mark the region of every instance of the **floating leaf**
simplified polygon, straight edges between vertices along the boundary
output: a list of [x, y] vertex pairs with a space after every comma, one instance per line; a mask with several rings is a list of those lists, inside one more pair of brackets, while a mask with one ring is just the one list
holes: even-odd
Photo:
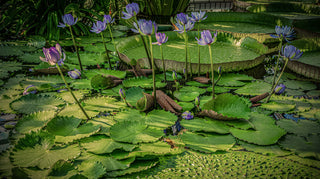
[[94, 137], [94, 139], [92, 142], [82, 143], [81, 144], [86, 150], [96, 154], [101, 154], [110, 153], [117, 149], [121, 149], [125, 151], [131, 151], [136, 147], [135, 145], [117, 142], [108, 137], [98, 136], [100, 137]]
[[[153, 83], [152, 79], [151, 79], [144, 77], [134, 77], [136, 78], [131, 78], [127, 79], [122, 82], [123, 86], [127, 88], [132, 87], [139, 87], [147, 89], [152, 89], [153, 87]], [[163, 83], [159, 81], [156, 82], [156, 87], [158, 88], [162, 88], [166, 86], [166, 83]]]
[[204, 118], [197, 118], [197, 117], [191, 120], [182, 120], [180, 123], [183, 127], [189, 130], [194, 131], [214, 132], [221, 134], [228, 134], [229, 132], [229, 128], [231, 127], [226, 126], [223, 122], [215, 120], [208, 118], [202, 119]]
[[236, 90], [235, 93], [242, 95], [247, 95], [254, 96], [262, 94], [266, 92], [270, 92], [271, 88], [271, 85], [267, 83], [261, 81], [257, 81], [255, 82], [249, 83], [242, 87]]
[[14, 164], [21, 167], [39, 167], [40, 169], [49, 168], [55, 164], [58, 160], [67, 160], [72, 159], [80, 155], [80, 150], [78, 146], [76, 145], [72, 145], [64, 147], [57, 147], [54, 149], [46, 148], [49, 147], [45, 144], [39, 145], [38, 144], [33, 147], [28, 147], [22, 150], [14, 151], [12, 156]]
[[118, 122], [126, 121], [137, 120], [143, 120], [144, 116], [140, 111], [132, 109], [127, 110], [129, 111], [124, 111], [117, 113], [118, 114], [114, 116], [114, 120]]
[[[64, 109], [59, 112], [58, 115], [59, 116], [64, 116], [73, 117], [71, 116], [82, 119], [86, 119], [86, 117], [82, 111], [80, 111], [80, 109], [78, 105], [76, 104], [67, 104], [64, 108]], [[93, 117], [99, 114], [99, 112], [97, 111], [92, 111], [86, 110], [86, 112], [89, 117]]]
[[294, 104], [290, 104], [282, 103], [272, 101], [270, 102], [261, 104], [261, 106], [260, 107], [265, 109], [274, 111], [283, 112], [290, 111], [294, 109], [295, 107], [295, 105]]
[[181, 101], [182, 101], [186, 102], [195, 100], [195, 98], [199, 96], [199, 95], [204, 93], [207, 91], [204, 89], [192, 86], [186, 86], [181, 88], [180, 87], [179, 91], [175, 91], [173, 95], [175, 96], [173, 97], [175, 97]]
[[153, 142], [157, 140], [162, 136], [164, 135], [163, 131], [150, 127], [147, 126], [144, 120], [135, 120], [131, 121], [127, 121], [119, 122], [112, 126], [110, 130], [111, 136], [112, 139], [116, 141], [122, 142], [126, 142], [135, 144], [143, 142]]
[[75, 167], [72, 162], [61, 160], [59, 160], [59, 161], [55, 163], [51, 169], [49, 174], [48, 175], [48, 176], [55, 177], [65, 178], [69, 178], [77, 173], [78, 172], [74, 169]]
[[149, 112], [145, 119], [146, 119], [146, 124], [149, 126], [156, 128], [160, 130], [162, 130], [170, 126], [174, 125], [177, 120], [177, 116], [172, 113], [168, 111], [160, 110], [154, 110], [150, 112]]
[[262, 146], [248, 143], [241, 141], [239, 141], [240, 145], [245, 148], [245, 149], [249, 151], [253, 151], [253, 152], [262, 154], [267, 155], [284, 156], [292, 154], [291, 153], [291, 152], [284, 150], [281, 149], [279, 145]]
[[29, 114], [34, 112], [43, 111], [48, 111], [52, 110], [56, 111], [58, 108], [57, 106], [64, 104], [64, 103], [62, 100], [55, 97], [49, 96], [42, 96], [30, 94], [28, 95], [22, 96], [22, 97], [14, 101], [10, 104], [10, 107], [14, 110], [20, 113]]
[[96, 75], [98, 74], [106, 76], [111, 75], [122, 79], [126, 77], [126, 71], [111, 70], [103, 69], [94, 69], [92, 70], [88, 70], [84, 72], [85, 76], [90, 79], [91, 78]]
[[[82, 65], [87, 66], [91, 66], [103, 63], [104, 61], [104, 54], [102, 53], [95, 53], [79, 52], [79, 54], [81, 57], [81, 61]], [[66, 53], [67, 59], [66, 57], [66, 62], [68, 62], [77, 65], [79, 64], [78, 58], [76, 53]]]
[[286, 80], [284, 83], [285, 86], [290, 89], [296, 89], [309, 90], [313, 90], [317, 88], [317, 87], [314, 83], [307, 81], [290, 80]]
[[106, 170], [106, 169], [100, 162], [84, 161], [78, 166], [78, 170], [79, 170], [81, 174], [87, 177], [89, 178], [87, 179], [94, 179], [102, 177], [105, 174]]
[[255, 126], [255, 130], [249, 130], [233, 129], [229, 129], [232, 134], [232, 135], [241, 140], [247, 141], [247, 142], [259, 145], [268, 145], [275, 144], [282, 136], [286, 134], [286, 132], [285, 131], [274, 124], [275, 123], [273, 118], [266, 116], [262, 114], [254, 113], [252, 113], [250, 118], [249, 121]]
[[201, 87], [208, 87], [211, 85], [209, 84], [205, 84], [194, 81], [188, 81], [190, 82], [186, 82], [186, 85], [190, 86]]
[[100, 126], [94, 126], [94, 125], [90, 123], [84, 124], [79, 126], [79, 125], [82, 120], [74, 117], [60, 117], [58, 116], [53, 119], [47, 124], [47, 128], [48, 132], [54, 135], [55, 135], [55, 141], [58, 142], [68, 143], [73, 141], [79, 139], [90, 136], [96, 133], [97, 133], [100, 128]]
[[282, 119], [276, 122], [281, 128], [285, 129], [288, 133], [292, 133], [297, 135], [299, 136], [303, 136], [307, 137], [310, 134], [319, 134], [320, 132], [320, 127], [319, 123], [313, 121], [305, 120], [300, 120], [297, 122], [296, 122], [292, 120]]
[[94, 111], [105, 112], [109, 112], [116, 111], [122, 109], [126, 107], [126, 105], [122, 102], [117, 101], [115, 98], [101, 96], [101, 97], [90, 98], [83, 101], [85, 104], [84, 109], [87, 111]]
[[[223, 93], [230, 91], [231, 90], [220, 86], [215, 85], [214, 89], [215, 87], [215, 92], [216, 94]], [[208, 91], [206, 92], [212, 92], [212, 87], [208, 87], [206, 90]]]
[[250, 103], [248, 99], [236, 96], [229, 93], [224, 94], [217, 95], [215, 99], [209, 101], [205, 104], [204, 105], [202, 109], [205, 110], [212, 110], [227, 117], [241, 118], [245, 119], [249, 119], [251, 111], [249, 107]]
[[229, 150], [236, 142], [234, 137], [231, 135], [219, 135], [215, 134], [204, 136], [188, 132], [181, 135], [181, 139], [186, 145], [186, 146], [191, 148], [191, 149], [203, 152], [212, 153], [212, 152]]
[[149, 169], [153, 167], [158, 163], [157, 161], [143, 160], [142, 161], [138, 161], [133, 163], [130, 167], [130, 168], [123, 170], [117, 171], [113, 171], [106, 174], [111, 177], [115, 177], [122, 176], [128, 174], [139, 172]]
[[191, 102], [177, 102], [177, 104], [183, 108], [183, 111], [190, 111], [196, 106]]
[[75, 81], [71, 83], [71, 87], [75, 89], [93, 89], [91, 85], [91, 80], [87, 79], [79, 79], [75, 80]]
[[29, 115], [25, 116], [21, 119], [18, 122], [15, 129], [21, 133], [28, 133], [31, 131], [35, 131], [39, 130], [45, 126], [55, 115], [55, 112], [53, 111], [43, 111], [41, 112], [33, 113]]
[[320, 153], [319, 149], [320, 145], [320, 136], [318, 135], [311, 135], [307, 137], [306, 136], [306, 140], [302, 137], [301, 137], [294, 135], [286, 135], [283, 140], [280, 140], [279, 143], [282, 147], [293, 152], [297, 153], [299, 156], [304, 157], [313, 157], [317, 159], [318, 160], [320, 160]]
[[143, 97], [144, 96], [143, 94], [144, 90], [142, 88], [138, 87], [132, 87], [125, 91], [126, 95], [126, 101], [132, 106], [136, 106], [137, 101]]

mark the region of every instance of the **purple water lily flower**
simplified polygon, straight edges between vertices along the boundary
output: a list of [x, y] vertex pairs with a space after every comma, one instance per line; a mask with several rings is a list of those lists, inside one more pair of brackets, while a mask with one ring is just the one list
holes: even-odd
[[211, 32], [209, 30], [205, 30], [201, 32], [201, 37], [199, 40], [196, 36], [195, 38], [198, 42], [199, 45], [210, 45], [216, 41], [217, 33], [218, 32], [214, 33], [214, 37], [212, 37]]
[[286, 87], [284, 84], [280, 84], [279, 86], [278, 84], [274, 90], [275, 94], [277, 94], [277, 95], [281, 94], [285, 91]]
[[207, 17], [208, 16], [204, 17], [204, 16], [206, 12], [202, 12], [200, 9], [200, 12], [192, 12], [191, 15], [191, 19], [190, 20], [194, 22], [200, 22], [206, 19]]
[[179, 13], [178, 15], [177, 13], [176, 20], [177, 22], [182, 25], [186, 25], [189, 21], [190, 18], [187, 14], [183, 13]]
[[106, 29], [106, 23], [99, 21], [97, 21], [95, 25], [93, 22], [93, 26], [91, 30], [90, 31], [98, 34], [99, 33], [100, 33]]
[[[45, 56], [45, 58], [40, 56], [40, 60], [49, 63], [51, 65], [56, 65], [54, 64], [58, 63], [58, 65], [62, 65], [64, 60], [65, 60], [65, 53], [61, 51], [61, 46], [57, 43], [55, 47], [45, 48], [43, 48], [43, 52]], [[63, 58], [60, 57], [63, 55]]]
[[135, 21], [133, 24], [135, 28], [136, 29], [131, 29], [133, 32], [138, 33], [140, 32], [142, 35], [151, 35], [152, 33], [156, 33], [158, 28], [156, 23], [150, 20], [149, 20], [142, 19], [138, 20], [138, 25]]
[[110, 15], [104, 15], [104, 17], [103, 22], [107, 24], [110, 24], [114, 22], [115, 20], [113, 17], [112, 19]]
[[124, 16], [124, 17], [121, 18], [126, 19], [130, 19], [132, 17], [136, 16], [139, 12], [139, 5], [136, 3], [132, 3], [127, 5], [126, 6], [126, 10], [127, 12], [122, 11], [124, 12], [122, 12]]
[[190, 21], [189, 21], [184, 25], [183, 25], [178, 22], [175, 24], [176, 28], [174, 31], [179, 31], [177, 32], [181, 33], [192, 30], [194, 27], [194, 22]]
[[303, 52], [302, 52], [297, 48], [291, 45], [287, 45], [284, 47], [282, 47], [281, 52], [282, 56], [283, 56], [289, 59], [290, 60], [297, 60], [302, 56]]
[[119, 90], [119, 94], [122, 99], [125, 99], [126, 97], [125, 91], [121, 88]]
[[81, 78], [81, 74], [80, 70], [76, 69], [72, 70], [74, 71], [69, 71], [68, 74], [70, 77], [70, 78], [75, 79], [80, 79]]
[[283, 27], [277, 26], [275, 27], [276, 35], [271, 34], [270, 36], [274, 38], [283, 38], [288, 42], [294, 38], [295, 34], [293, 28], [286, 26], [281, 26]]
[[162, 44], [167, 42], [168, 38], [165, 33], [157, 33], [155, 34], [157, 42], [155, 42], [152, 44], [162, 45]]
[[37, 92], [37, 90], [35, 86], [34, 85], [31, 85], [27, 86], [23, 92], [23, 95], [34, 94], [38, 93]]
[[182, 114], [182, 118], [188, 120], [193, 119], [193, 117], [194, 117], [192, 113], [188, 111], [186, 111]]
[[73, 19], [75, 18], [71, 15], [73, 14], [64, 14], [66, 15], [62, 16], [63, 23], [59, 22], [59, 23], [58, 27], [62, 27], [63, 28], [67, 26], [67, 25], [71, 26], [76, 24], [78, 19], [79, 18]]

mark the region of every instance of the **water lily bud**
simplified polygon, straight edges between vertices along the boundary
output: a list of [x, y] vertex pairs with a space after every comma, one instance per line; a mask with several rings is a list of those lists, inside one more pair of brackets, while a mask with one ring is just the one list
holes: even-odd
[[126, 97], [125, 91], [121, 88], [119, 90], [119, 94], [122, 99], [125, 99]]
[[195, 105], [198, 106], [200, 105], [200, 101], [199, 96], [195, 98]]
[[177, 80], [177, 73], [174, 71], [173, 70], [172, 77], [174, 81]]
[[192, 113], [188, 111], [186, 111], [182, 114], [182, 118], [188, 120], [193, 119], [193, 117], [194, 117]]
[[70, 77], [70, 78], [75, 79], [80, 79], [81, 77], [81, 73], [78, 69], [74, 69], [74, 71], [69, 71], [68, 74]]
[[277, 93], [278, 95], [281, 94], [285, 91], [286, 87], [284, 84], [281, 84], [277, 86], [274, 91], [276, 95]]
[[35, 86], [33, 85], [29, 85], [29, 87], [28, 85], [24, 91], [23, 90], [23, 95], [34, 94], [38, 93], [37, 92], [37, 90]]
[[218, 74], [221, 75], [222, 73], [222, 67], [220, 65], [218, 68]]

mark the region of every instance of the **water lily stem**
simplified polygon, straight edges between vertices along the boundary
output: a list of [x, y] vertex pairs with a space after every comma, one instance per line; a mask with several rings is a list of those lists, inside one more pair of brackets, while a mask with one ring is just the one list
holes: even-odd
[[162, 61], [163, 70], [165, 83], [167, 81], [166, 78], [166, 70], [164, 60], [163, 52], [162, 45], [160, 45], [160, 49]]
[[[200, 76], [200, 46], [198, 43], [198, 76]], [[199, 26], [199, 22], [198, 24], [198, 39], [200, 39], [200, 35]]]
[[120, 61], [120, 55], [115, 43], [111, 29], [110, 24], [108, 24], [108, 27], [111, 39], [112, 39], [112, 42], [114, 46], [114, 48], [116, 52], [119, 59]]
[[185, 42], [185, 81], [189, 80], [188, 79], [188, 50], [187, 52], [188, 44], [188, 40], [187, 33], [185, 30], [184, 34]]
[[72, 38], [74, 47], [75, 47], [76, 52], [79, 64], [81, 72], [82, 70], [83, 72], [82, 62], [81, 64], [80, 56], [78, 50], [78, 48], [76, 44], [74, 36], [72, 31], [72, 27], [70, 25], [69, 28]]
[[103, 33], [101, 31], [100, 35], [101, 34], [102, 39], [106, 53], [107, 59], [109, 64], [109, 68], [111, 71], [112, 68], [110, 58], [107, 47], [106, 46]]
[[266, 102], [268, 103], [271, 97], [274, 93], [274, 90], [278, 84], [283, 73], [286, 67], [289, 60], [288, 58], [285, 58], [285, 63], [279, 76], [271, 91], [269, 96], [268, 97]]
[[147, 36], [149, 37], [150, 47], [150, 52], [152, 64], [152, 71], [153, 87], [154, 103], [154, 108], [156, 108], [157, 101], [156, 98], [157, 100], [156, 95], [156, 88], [155, 73], [155, 67], [153, 55], [152, 48], [152, 40], [151, 35]]
[[80, 108], [82, 112], [83, 112], [87, 119], [87, 122], [90, 118], [89, 117], [79, 102], [70, 88], [64, 77], [64, 76], [58, 64], [56, 64], [56, 66], [66, 86], [69, 91], [76, 102]]
[[208, 45], [209, 50], [209, 54], [211, 63], [211, 74], [212, 78], [211, 76], [212, 80], [211, 78], [212, 86], [212, 97], [214, 100], [215, 97], [214, 84], [215, 86], [214, 81], [214, 74], [213, 61], [212, 54], [211, 45]]
[[282, 41], [280, 38], [280, 42], [278, 48], [279, 48], [277, 61], [274, 68], [274, 75], [272, 83], [272, 87], [271, 87], [272, 89], [275, 83], [275, 80], [278, 72], [278, 68], [280, 55], [280, 51], [282, 46]]

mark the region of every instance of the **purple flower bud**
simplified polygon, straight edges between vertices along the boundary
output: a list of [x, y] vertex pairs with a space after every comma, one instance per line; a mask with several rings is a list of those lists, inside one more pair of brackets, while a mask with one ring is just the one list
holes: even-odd
[[45, 58], [44, 58], [40, 56], [40, 60], [41, 60], [50, 64], [50, 65], [54, 65], [59, 62], [59, 63], [63, 63], [63, 61], [65, 58], [65, 54], [63, 53], [64, 58], [62, 60], [61, 58], [61, 54], [62, 54], [60, 45], [58, 44], [56, 44], [56, 47], [44, 48], [43, 47], [43, 52], [45, 56]]
[[112, 19], [110, 15], [104, 15], [104, 17], [103, 21], [105, 24], [109, 24], [113, 23], [115, 19], [113, 17]]
[[62, 16], [63, 23], [59, 22], [59, 23], [58, 27], [62, 27], [63, 28], [67, 26], [67, 25], [71, 26], [76, 24], [78, 19], [79, 18], [74, 19], [74, 17], [70, 14], [64, 14], [66, 15]]
[[34, 85], [31, 85], [27, 86], [23, 92], [23, 95], [34, 94], [38, 93], [37, 92], [37, 90], [35, 86]]
[[195, 99], [195, 105], [198, 106], [200, 105], [200, 99], [198, 95]]
[[122, 99], [125, 99], [126, 97], [125, 91], [121, 88], [119, 90], [119, 94]]
[[282, 56], [283, 56], [289, 59], [290, 60], [297, 60], [302, 56], [303, 52], [302, 52], [297, 48], [291, 45], [287, 45], [284, 47], [282, 47], [281, 52]]
[[173, 80], [177, 80], [178, 77], [177, 76], [176, 70], [175, 72], [173, 69], [172, 76]]
[[214, 37], [212, 37], [211, 32], [209, 30], [205, 30], [201, 32], [201, 38], [199, 39], [196, 37], [195, 37], [198, 42], [199, 45], [210, 45], [216, 41], [217, 33], [218, 32], [214, 33]]
[[97, 21], [95, 25], [94, 23], [93, 26], [91, 30], [90, 31], [98, 34], [105, 30], [106, 28], [106, 23], [105, 22]]
[[67, 89], [61, 89], [56, 91], [59, 93], [64, 92], [69, 90]]
[[168, 38], [165, 33], [156, 33], [155, 35], [157, 40], [158, 41], [152, 44], [162, 45], [162, 44], [167, 42]]
[[78, 69], [74, 69], [74, 71], [69, 71], [68, 74], [70, 77], [70, 78], [75, 79], [80, 79], [81, 77], [81, 73]]
[[130, 19], [132, 17], [136, 16], [139, 12], [139, 5], [136, 3], [132, 3], [127, 5], [126, 6], [126, 10], [127, 12], [122, 11], [124, 12], [122, 12], [124, 16], [124, 17], [121, 18], [126, 19]]
[[281, 85], [277, 85], [274, 91], [276, 95], [277, 94], [278, 95], [283, 93], [285, 91], [286, 87], [284, 84], [279, 84]]
[[194, 117], [192, 113], [188, 111], [186, 111], [182, 114], [182, 118], [188, 120], [193, 119], [193, 117]]
[[218, 74], [221, 75], [222, 73], [222, 67], [220, 65], [218, 68]]

